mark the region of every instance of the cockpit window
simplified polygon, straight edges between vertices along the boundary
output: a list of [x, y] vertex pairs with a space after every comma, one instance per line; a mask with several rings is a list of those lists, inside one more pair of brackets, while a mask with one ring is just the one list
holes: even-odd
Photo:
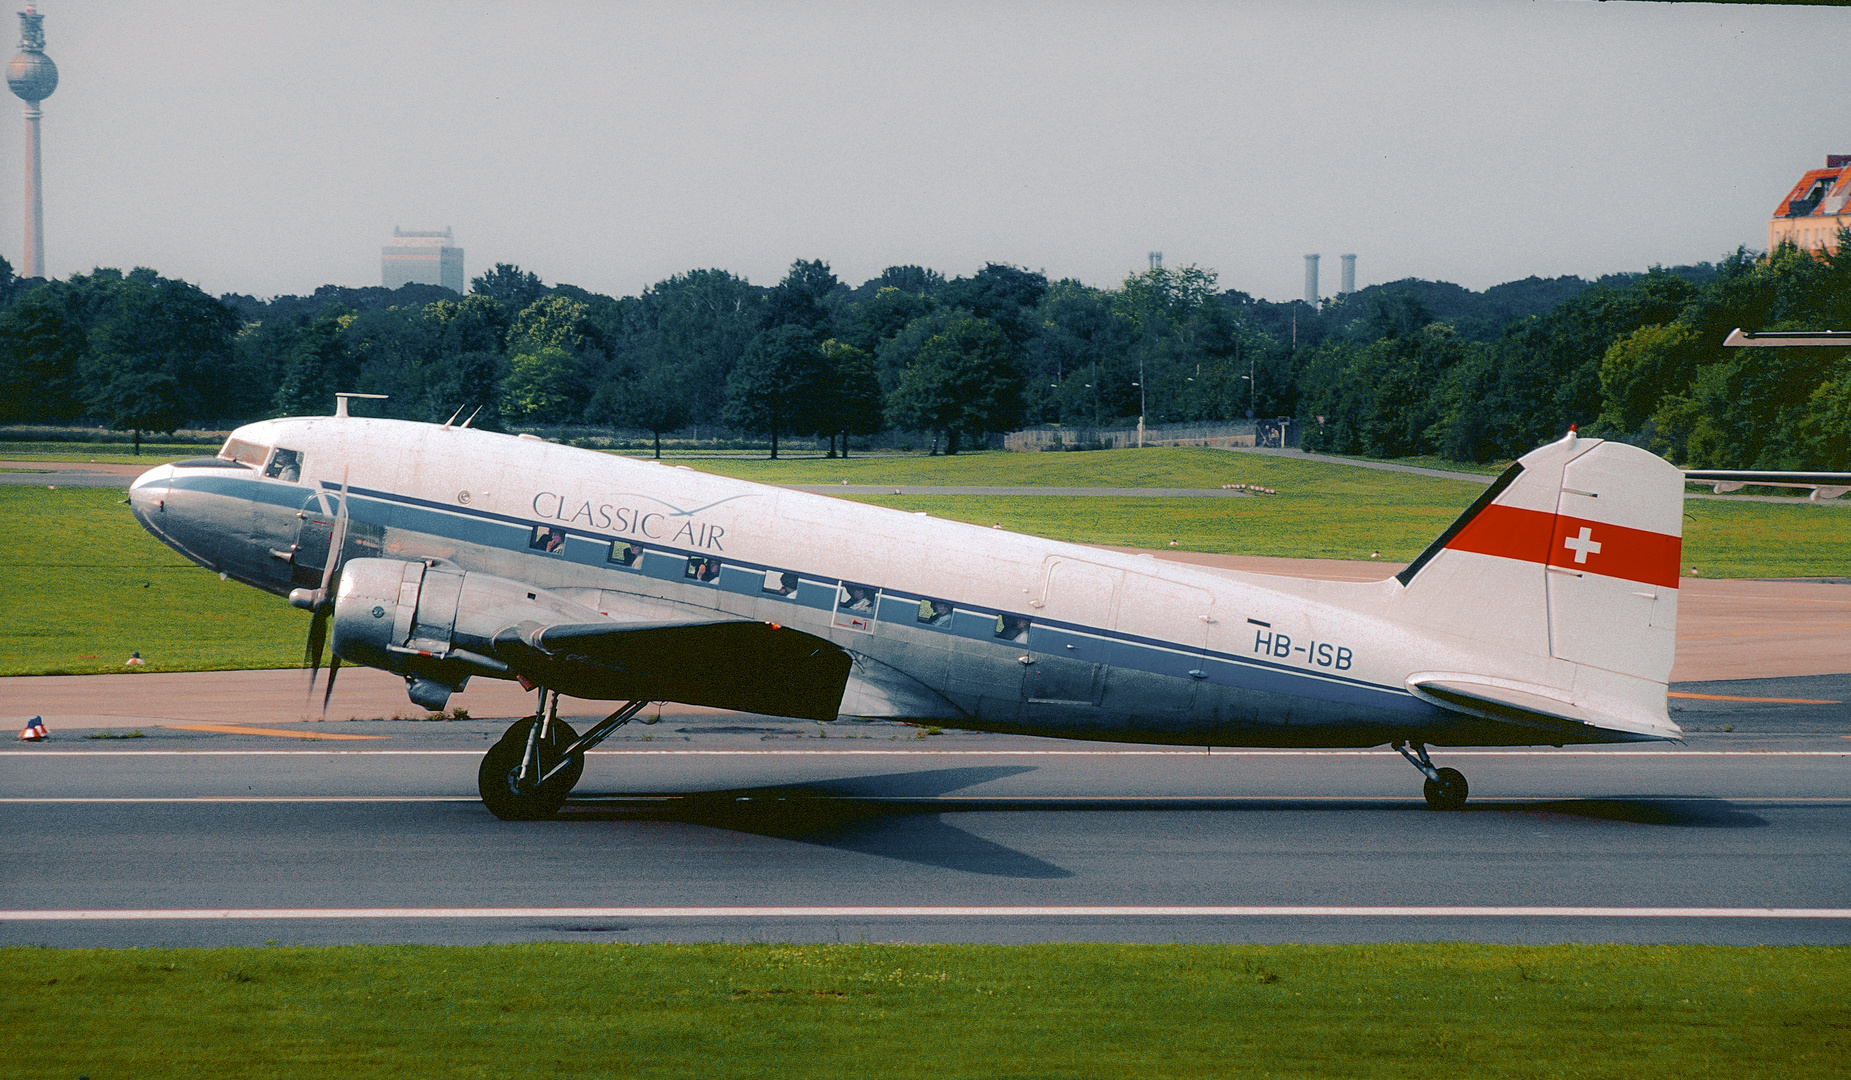
[[264, 473], [265, 477], [276, 478], [288, 482], [295, 482], [300, 479], [303, 456], [301, 452], [282, 448], [276, 448]]
[[254, 468], [262, 466], [269, 455], [271, 448], [234, 438], [228, 440], [219, 453], [218, 457], [243, 464]]

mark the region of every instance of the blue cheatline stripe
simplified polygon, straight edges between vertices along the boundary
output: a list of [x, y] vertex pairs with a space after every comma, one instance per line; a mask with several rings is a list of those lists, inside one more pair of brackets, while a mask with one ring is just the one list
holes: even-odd
[[[1149, 637], [1057, 620], [1041, 620], [1032, 613], [1007, 612], [955, 604], [953, 617], [942, 624], [912, 623], [917, 628], [994, 642], [997, 616], [1030, 619], [1029, 651], [1050, 656], [1079, 655], [1089, 641], [1097, 651], [1086, 660], [1173, 678], [1192, 678], [1191, 671], [1203, 671], [1207, 683], [1364, 706], [1426, 713], [1430, 708], [1406, 690], [1331, 673], [1305, 670], [1263, 659], [1193, 647]], [[355, 521], [549, 558], [527, 546], [535, 526], [547, 526], [584, 541], [596, 537], [605, 553], [613, 542], [644, 547], [643, 575], [665, 581], [685, 581], [686, 558], [715, 553], [643, 541], [628, 536], [442, 503], [369, 488], [349, 487], [350, 513]], [[185, 477], [186, 487], [296, 509], [303, 502], [303, 487], [251, 477]], [[759, 598], [822, 611], [834, 610], [835, 584], [804, 575], [796, 599], [760, 591]], [[888, 616], [889, 602], [915, 609], [922, 600], [948, 600], [901, 592], [883, 592], [879, 618], [904, 626], [905, 619]], [[593, 555], [589, 544], [573, 545], [568, 539], [567, 561], [624, 570]], [[726, 567], [760, 574], [792, 568], [730, 560], [718, 553]], [[337, 493], [341, 485], [323, 479], [322, 490]], [[1063, 635], [1044, 642], [1039, 634], [1046, 630]]]

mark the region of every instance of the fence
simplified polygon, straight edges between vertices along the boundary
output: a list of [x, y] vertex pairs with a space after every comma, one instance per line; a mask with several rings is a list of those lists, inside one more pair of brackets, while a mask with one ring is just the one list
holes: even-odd
[[[1297, 424], [1289, 418], [1282, 419], [1152, 425], [1143, 429], [1143, 446], [1290, 447], [1298, 446]], [[1004, 438], [1005, 449], [1012, 451], [1050, 451], [1080, 449], [1119, 449], [1139, 446], [1137, 427], [1098, 428], [1079, 426], [1051, 426], [1008, 433]]]

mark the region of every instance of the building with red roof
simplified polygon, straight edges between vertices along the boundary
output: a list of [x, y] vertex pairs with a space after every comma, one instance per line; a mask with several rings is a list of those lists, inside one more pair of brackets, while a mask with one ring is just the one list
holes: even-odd
[[1839, 229], [1851, 226], [1851, 212], [1846, 209], [1847, 197], [1851, 195], [1851, 155], [1827, 155], [1825, 168], [1807, 171], [1776, 208], [1768, 227], [1768, 251], [1773, 251], [1783, 243], [1791, 243], [1803, 250], [1835, 250]]

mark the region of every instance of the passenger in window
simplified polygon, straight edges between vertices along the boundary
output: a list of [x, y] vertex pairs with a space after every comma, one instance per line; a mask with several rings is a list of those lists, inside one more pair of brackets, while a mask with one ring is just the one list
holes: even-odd
[[875, 596], [875, 590], [866, 586], [844, 585], [846, 596], [839, 606], [844, 610], [862, 612], [872, 612]]
[[917, 616], [917, 622], [932, 625], [940, 625], [949, 621], [954, 611], [953, 605], [947, 602], [932, 600], [921, 600]]
[[995, 637], [1002, 640], [1013, 641], [1024, 641], [1030, 626], [1030, 619], [1012, 616], [999, 615], [996, 626]]
[[778, 583], [774, 586], [770, 581], [770, 574], [767, 575], [766, 592], [787, 597], [791, 597], [796, 595], [800, 577], [795, 573], [785, 572], [778, 575]]
[[711, 584], [717, 581], [721, 567], [720, 561], [716, 559], [697, 557], [689, 557], [684, 577]]
[[565, 542], [565, 534], [561, 533], [555, 533], [547, 541], [545, 548], [549, 553], [556, 553], [562, 550]]
[[563, 546], [564, 535], [544, 526], [536, 526], [530, 539], [530, 548], [548, 552], [556, 552]]
[[643, 549], [639, 545], [617, 543], [613, 543], [613, 552], [610, 560], [624, 567], [634, 568], [643, 553]]

